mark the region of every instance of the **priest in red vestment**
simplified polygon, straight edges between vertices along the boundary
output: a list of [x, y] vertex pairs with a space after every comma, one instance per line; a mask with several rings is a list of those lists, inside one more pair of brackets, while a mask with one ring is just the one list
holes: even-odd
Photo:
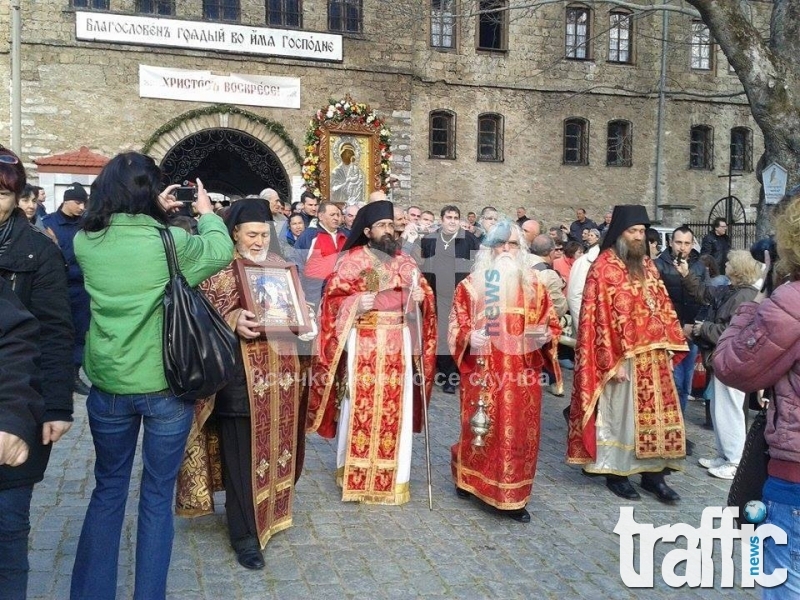
[[[557, 358], [557, 342], [561, 329], [549, 294], [525, 261], [525, 253], [520, 251], [521, 229], [514, 223], [502, 220], [484, 238], [471, 274], [457, 286], [450, 315], [449, 347], [461, 373], [460, 439], [452, 448], [452, 471], [458, 496], [465, 499], [473, 495], [518, 522], [530, 522], [530, 516], [525, 507], [530, 497], [538, 458], [541, 418], [541, 375], [544, 365], [560, 379], [561, 375]], [[479, 401], [483, 401], [483, 411], [489, 418], [488, 431], [479, 438], [470, 423], [478, 408]]]
[[[381, 504], [403, 504], [411, 498], [409, 489], [412, 431], [421, 431], [422, 415], [419, 369], [424, 368], [427, 397], [430, 397], [436, 350], [436, 319], [433, 293], [411, 257], [402, 254], [393, 234], [393, 204], [387, 201], [375, 201], [361, 208], [357, 214], [342, 257], [325, 288], [320, 309], [319, 334], [312, 362], [312, 377], [307, 423], [309, 432], [316, 431], [324, 437], [337, 437], [337, 482], [343, 487], [342, 500]], [[416, 304], [420, 307], [422, 340], [417, 339]]]
[[579, 323], [573, 389], [570, 411], [567, 459], [569, 463], [584, 465], [585, 473], [605, 475], [607, 487], [616, 495], [629, 500], [639, 500], [640, 496], [627, 477], [641, 473], [641, 488], [669, 505], [679, 501], [679, 495], [665, 483], [667, 471], [681, 469], [685, 455], [684, 423], [672, 374], [674, 361], [687, 351], [687, 344], [675, 312], [656, 268], [646, 253], [644, 242], [645, 231], [650, 222], [645, 208], [637, 205], [616, 206], [599, 255], [587, 275]]
[[[255, 314], [244, 309], [233, 263], [202, 283], [200, 288], [240, 338], [240, 354], [234, 378], [214, 396], [195, 403], [195, 415], [178, 479], [176, 500], [177, 514], [184, 516], [199, 516], [214, 513], [214, 492], [224, 488], [226, 495], [225, 507], [230, 541], [240, 564], [247, 569], [261, 569], [266, 565], [261, 551], [272, 535], [291, 526], [295, 484], [300, 470], [302, 439], [298, 441], [298, 426], [306, 420], [300, 401], [303, 375], [294, 337], [270, 335], [265, 337], [253, 329], [260, 325]], [[268, 203], [260, 198], [246, 198], [236, 202], [226, 216], [226, 224], [236, 246], [235, 261], [282, 262]], [[310, 339], [310, 333], [300, 339]]]

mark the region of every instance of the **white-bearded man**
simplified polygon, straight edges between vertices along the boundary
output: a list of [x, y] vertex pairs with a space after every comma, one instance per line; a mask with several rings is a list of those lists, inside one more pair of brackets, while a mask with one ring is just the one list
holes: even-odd
[[[531, 518], [525, 507], [530, 497], [538, 458], [541, 417], [541, 371], [546, 366], [561, 379], [556, 354], [560, 326], [550, 296], [526, 262], [527, 249], [520, 250], [521, 230], [515, 223], [500, 221], [484, 238], [471, 274], [457, 286], [450, 315], [449, 347], [461, 373], [460, 439], [452, 448], [451, 466], [458, 496], [465, 499], [473, 495], [517, 522], [527, 523]], [[490, 425], [479, 446], [470, 424], [479, 400], [483, 400]]]

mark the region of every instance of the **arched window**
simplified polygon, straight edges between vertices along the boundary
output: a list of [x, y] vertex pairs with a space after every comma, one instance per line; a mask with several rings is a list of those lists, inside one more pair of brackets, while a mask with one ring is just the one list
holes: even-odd
[[708, 27], [701, 21], [692, 21], [691, 58], [691, 68], [694, 70], [703, 70], [708, 71], [713, 69], [713, 41]]
[[581, 118], [569, 118], [564, 121], [563, 154], [563, 163], [567, 165], [588, 165], [589, 120]]
[[488, 162], [501, 162], [504, 160], [503, 151], [503, 116], [495, 113], [485, 113], [478, 116], [477, 161]]
[[302, 26], [302, 7], [301, 0], [266, 0], [266, 24], [273, 26], [294, 27], [298, 28]]
[[454, 112], [447, 110], [439, 110], [430, 112], [429, 119], [429, 158], [444, 159], [456, 159], [455, 147], [456, 117]]
[[730, 166], [733, 171], [752, 172], [753, 168], [752, 163], [752, 133], [750, 129], [745, 127], [735, 127], [731, 129], [730, 150]]
[[609, 49], [608, 60], [611, 62], [632, 64], [633, 21], [632, 14], [626, 11], [617, 10], [610, 12], [609, 19]]
[[690, 162], [689, 167], [692, 169], [709, 170], [713, 170], [713, 128], [707, 125], [696, 125], [691, 127], [690, 140]]
[[238, 21], [240, 18], [240, 9], [239, 0], [203, 0], [203, 19], [226, 21]]
[[615, 120], [608, 123], [607, 132], [607, 166], [613, 166], [628, 167], [632, 166], [632, 127], [630, 121], [620, 120]]
[[565, 58], [585, 60], [590, 59], [590, 48], [589, 43], [591, 32], [591, 10], [583, 6], [567, 6], [566, 11], [565, 52]]

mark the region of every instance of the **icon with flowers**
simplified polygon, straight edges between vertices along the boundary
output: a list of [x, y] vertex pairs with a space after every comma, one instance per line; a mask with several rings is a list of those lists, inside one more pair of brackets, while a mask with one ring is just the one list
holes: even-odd
[[377, 137], [380, 154], [380, 166], [379, 170], [380, 188], [388, 192], [388, 179], [391, 174], [390, 163], [392, 156], [390, 145], [391, 131], [385, 123], [367, 104], [355, 102], [348, 96], [340, 100], [330, 99], [327, 105], [317, 110], [310, 122], [304, 141], [305, 157], [302, 168], [302, 174], [306, 188], [318, 197], [323, 196], [319, 184], [323, 169], [320, 163], [320, 145], [325, 131], [342, 127], [354, 126]]

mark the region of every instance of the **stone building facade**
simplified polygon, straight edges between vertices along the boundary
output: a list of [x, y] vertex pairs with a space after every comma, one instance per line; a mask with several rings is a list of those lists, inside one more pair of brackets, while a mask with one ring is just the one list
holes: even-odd
[[[578, 206], [597, 219], [614, 203], [642, 203], [664, 225], [705, 219], [715, 202], [727, 194], [726, 174], [731, 160], [731, 135], [736, 130], [734, 195], [741, 199], [751, 221], [758, 190], [754, 168], [764, 146], [739, 82], [718, 49], [688, 14], [670, 13], [666, 26], [661, 12], [630, 13], [610, 3], [557, 3], [517, 10], [502, 0], [285, 0], [184, 0], [144, 2], [137, 0], [22, 0], [22, 90], [21, 153], [34, 181], [37, 177], [35, 159], [86, 147], [109, 157], [121, 151], [144, 149], [160, 162], [210, 155], [223, 187], [236, 184], [235, 172], [261, 158], [272, 165], [238, 178], [246, 193], [270, 185], [296, 197], [299, 192], [304, 139], [310, 117], [330, 99], [349, 96], [374, 108], [392, 129], [392, 172], [400, 179], [395, 200], [435, 209], [448, 202], [473, 210], [490, 203], [511, 214], [519, 204], [547, 223], [571, 220]], [[341, 45], [341, 61], [258, 54], [234, 46], [211, 49], [199, 39], [176, 40], [170, 47], [126, 41], [77, 39], [76, 22], [87, 14], [124, 21], [143, 16], [177, 21], [187, 28], [204, 23], [245, 26], [257, 34], [273, 27], [316, 40], [332, 33]], [[232, 110], [194, 89], [189, 100], [142, 97], [140, 66], [251, 77], [285, 77], [299, 80], [300, 108], [236, 104]], [[9, 2], [0, 7], [0, 78], [11, 80]], [[10, 144], [12, 124], [9, 95], [0, 95], [0, 143]], [[771, 3], [753, 2], [753, 18], [768, 22]], [[662, 52], [666, 66], [663, 111], [659, 99]]]

